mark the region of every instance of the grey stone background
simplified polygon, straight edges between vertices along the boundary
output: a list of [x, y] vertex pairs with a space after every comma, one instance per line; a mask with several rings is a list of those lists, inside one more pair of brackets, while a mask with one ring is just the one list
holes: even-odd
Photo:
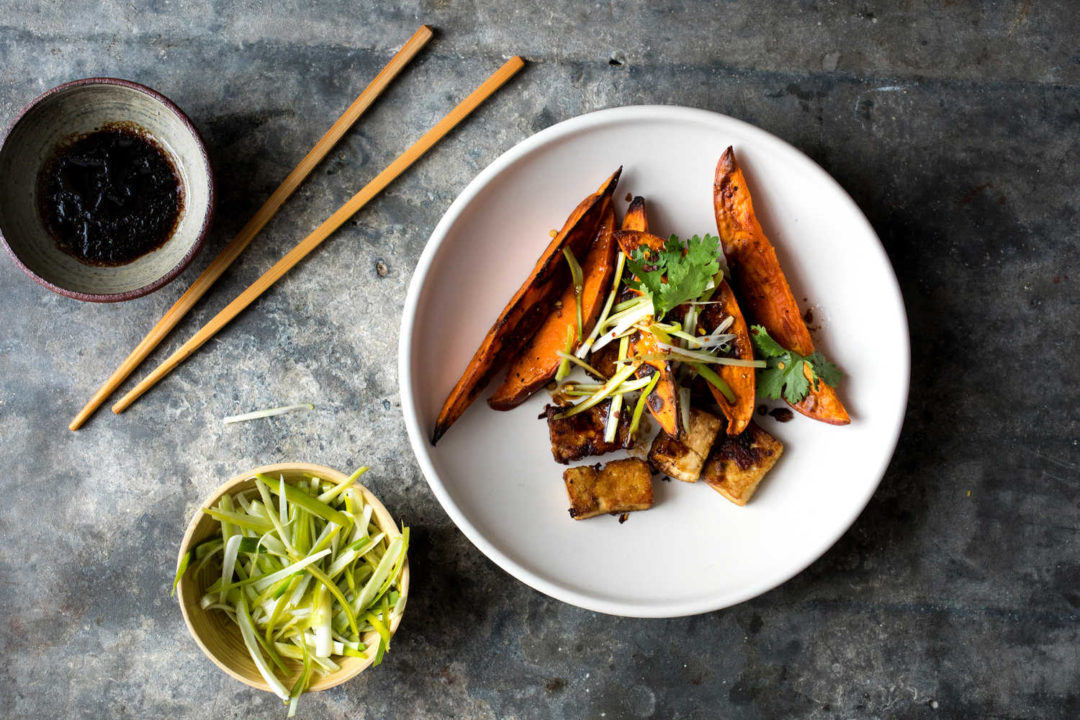
[[[29, 99], [63, 81], [94, 75], [125, 76], [159, 89], [188, 111], [207, 139], [220, 179], [219, 218], [205, 253], [173, 285], [140, 300], [102, 307], [61, 298], [32, 283], [5, 257], [0, 262], [0, 711], [4, 717], [277, 717], [277, 703], [219, 673], [190, 640], [169, 590], [179, 537], [197, 503], [225, 478], [261, 463], [302, 459], [342, 468], [371, 464], [370, 487], [414, 530], [414, 590], [404, 624], [384, 665], [337, 689], [304, 698], [300, 713], [307, 718], [977, 718], [1074, 718], [1080, 716], [1080, 427], [1077, 420], [1078, 188], [1080, 184], [1080, 8], [1073, 2], [752, 2], [502, 3], [486, 0], [401, 3], [156, 0], [75, 4], [0, 1], [0, 125], [6, 126]], [[590, 110], [637, 103], [672, 103], [720, 111], [761, 126], [805, 151], [841, 182], [871, 220], [897, 269], [909, 313], [913, 347], [912, 393], [903, 437], [882, 485], [856, 524], [822, 559], [781, 588], [729, 610], [669, 621], [619, 619], [576, 609], [534, 592], [493, 565], [460, 534], [432, 496], [408, 448], [399, 405], [395, 360], [400, 310], [413, 266], [439, 216], [473, 176], [506, 149], [539, 129]], [[150, 361], [158, 362], [512, 53], [526, 56], [530, 66], [507, 88], [199, 353], [122, 417], [103, 412], [76, 434], [65, 425], [98, 385], [422, 21], [440, 33]], [[223, 428], [221, 417], [248, 409], [312, 400], [316, 412]]]

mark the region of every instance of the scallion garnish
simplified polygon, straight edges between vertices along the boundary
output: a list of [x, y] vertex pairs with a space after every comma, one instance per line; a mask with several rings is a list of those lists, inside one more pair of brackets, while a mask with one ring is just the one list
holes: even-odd
[[560, 382], [566, 378], [571, 372], [571, 354], [573, 351], [575, 339], [575, 335], [572, 327], [567, 327], [567, 340], [555, 377], [555, 382]]
[[660, 378], [660, 373], [654, 373], [649, 380], [648, 384], [643, 388], [635, 407], [632, 417], [629, 432], [631, 437], [636, 436], [644, 409], [646, 405], [648, 396], [654, 389]]
[[223, 419], [223, 424], [228, 424], [269, 417], [294, 412], [305, 410], [314, 410], [314, 404], [306, 403], [265, 409], [232, 416], [228, 416]]
[[572, 416], [589, 409], [598, 404], [609, 396], [640, 367], [641, 362], [635, 362], [624, 367], [611, 377], [601, 390], [593, 395], [563, 412], [555, 415], [556, 420]]
[[577, 338], [579, 342], [583, 340], [583, 272], [580, 264], [569, 247], [563, 248], [563, 254], [570, 268], [575, 295], [575, 299], [578, 331]]
[[[409, 529], [381, 528], [372, 521], [373, 509], [354, 482], [367, 469], [363, 467], [341, 485], [331, 484], [313, 476], [290, 485], [281, 477], [255, 476], [254, 488], [221, 499], [217, 506], [203, 511], [221, 522], [222, 535], [205, 541], [182, 557], [175, 581], [184, 576], [193, 558], [199, 559], [194, 576], [205, 580], [201, 570], [222, 552], [217, 579], [204, 589], [201, 607], [225, 613], [238, 624], [246, 648], [264, 681], [289, 707], [290, 717], [315, 676], [341, 668], [332, 657], [345, 655], [380, 660], [389, 646], [391, 630], [405, 606], [400, 584], [408, 546]], [[371, 633], [378, 637], [378, 647], [372, 656], [362, 638]], [[298, 672], [299, 676], [292, 688], [286, 688], [281, 678]]]

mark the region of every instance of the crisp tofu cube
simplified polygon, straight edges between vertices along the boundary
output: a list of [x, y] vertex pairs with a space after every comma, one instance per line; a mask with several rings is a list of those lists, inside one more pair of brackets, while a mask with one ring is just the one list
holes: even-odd
[[556, 415], [566, 409], [553, 406], [549, 406], [545, 409], [553, 458], [558, 462], [564, 464], [592, 455], [599, 455], [634, 446], [629, 431], [631, 411], [624, 407], [621, 411], [614, 443], [605, 442], [604, 435], [611, 404], [609, 399], [589, 409], [568, 418], [556, 419]]
[[763, 478], [776, 463], [783, 451], [783, 444], [755, 423], [751, 421], [745, 431], [737, 436], [722, 436], [713, 448], [702, 472], [702, 479], [712, 488], [737, 505], [745, 505], [754, 493]]
[[647, 464], [643, 460], [630, 458], [610, 462], [606, 465], [582, 466], [570, 468], [564, 471], [563, 476], [571, 506], [568, 513], [575, 519], [584, 519], [607, 513], [621, 513], [651, 508], [653, 501], [652, 474]]
[[680, 442], [663, 432], [659, 433], [654, 441], [649, 454], [649, 460], [653, 467], [673, 478], [686, 482], [697, 482], [711, 447], [722, 426], [722, 421], [717, 417], [703, 410], [691, 409], [690, 430]]

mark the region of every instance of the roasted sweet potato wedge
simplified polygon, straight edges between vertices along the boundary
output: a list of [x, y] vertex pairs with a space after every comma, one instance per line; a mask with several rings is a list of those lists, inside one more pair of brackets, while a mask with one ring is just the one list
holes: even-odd
[[[615, 235], [620, 248], [625, 255], [631, 256], [638, 247], [644, 246], [657, 251], [661, 250], [665, 243], [665, 239], [645, 231], [625, 229], [625, 222], [629, 219], [637, 221], [637, 215], [630, 215], [629, 210], [627, 215], [624, 219], [624, 227]], [[645, 206], [642, 205], [642, 214]]]
[[834, 388], [820, 381], [817, 388], [813, 388], [813, 379], [811, 371], [804, 367], [804, 374], [811, 383], [811, 389], [804, 399], [791, 406], [803, 415], [829, 424], [844, 425], [850, 423], [850, 418]]
[[[750, 193], [732, 148], [728, 146], [718, 162], [714, 183], [714, 207], [718, 231], [733, 278], [734, 287], [748, 315], [763, 326], [779, 344], [803, 355], [814, 352], [813, 342], [772, 245], [764, 233], [754, 211]], [[793, 406], [797, 411], [815, 419], [834, 424], [848, 424], [850, 419], [834, 389], [824, 383], [819, 383], [803, 401]]]
[[[724, 415], [728, 420], [726, 433], [730, 435], [737, 435], [743, 432], [753, 416], [756, 393], [754, 368], [725, 365], [715, 365], [716, 371], [729, 386], [736, 399], [735, 403], [730, 403], [724, 395], [711, 384], [709, 388]], [[712, 332], [725, 317], [731, 316], [735, 319], [727, 331], [735, 335], [731, 343], [733, 357], [746, 360], [753, 360], [753, 350], [747, 326], [732, 290], [727, 281], [723, 280], [712, 299], [721, 304], [703, 306], [698, 322], [698, 327], [704, 327], [707, 332]]]
[[[670, 362], [656, 358], [664, 354], [651, 335], [637, 333], [631, 339], [630, 356], [652, 356], [637, 372], [637, 377], [649, 377], [659, 372], [661, 377], [645, 402], [651, 414], [665, 432], [674, 437], [681, 437], [682, 428], [679, 422], [678, 388]], [[627, 221], [634, 225], [648, 227], [644, 203], [642, 198], [636, 209], [633, 202], [624, 219], [623, 229], [615, 235], [621, 251], [628, 256], [638, 247], [643, 245], [654, 250], [662, 249], [665, 240], [644, 230], [626, 229]]]
[[[577, 335], [577, 312], [575, 290], [571, 282], [566, 288], [551, 314], [513, 362], [503, 383], [487, 401], [495, 410], [509, 410], [519, 405], [554, 378], [560, 362], [557, 352], [565, 349], [569, 331]], [[614, 239], [614, 206], [608, 201], [599, 233], [582, 264], [583, 282], [582, 305], [583, 337], [591, 332], [610, 289], [614, 272], [617, 245]]]
[[657, 358], [664, 355], [663, 351], [655, 345], [655, 338], [651, 335], [639, 332], [631, 337], [629, 356], [652, 356], [635, 372], [638, 378], [650, 377], [655, 373], [659, 373], [660, 377], [656, 385], [645, 401], [651, 414], [659, 424], [663, 431], [676, 438], [682, 436], [683, 430], [679, 420], [680, 413], [678, 388], [671, 363]]
[[636, 196], [632, 200], [626, 212], [621, 228], [627, 231], [636, 231], [649, 232], [649, 228], [644, 198], [640, 196]]
[[521, 287], [511, 299], [486, 335], [461, 377], [449, 394], [438, 416], [432, 437], [432, 444], [436, 443], [453, 423], [461, 416], [498, 369], [531, 338], [548, 316], [555, 301], [569, 283], [570, 275], [562, 250], [568, 246], [576, 257], [583, 257], [598, 233], [621, 172], [621, 167], [593, 194], [589, 196], [575, 208], [558, 234], [552, 240]]

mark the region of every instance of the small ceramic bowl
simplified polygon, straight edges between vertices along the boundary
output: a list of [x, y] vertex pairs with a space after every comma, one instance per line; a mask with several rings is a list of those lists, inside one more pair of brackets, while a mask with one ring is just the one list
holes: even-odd
[[[0, 147], [0, 238], [16, 263], [37, 282], [55, 292], [84, 301], [113, 302], [143, 296], [163, 286], [183, 271], [200, 249], [212, 221], [214, 201], [213, 174], [202, 139], [188, 118], [175, 104], [150, 88], [122, 79], [91, 78], [65, 83], [36, 98], [16, 119]], [[184, 197], [181, 214], [170, 238], [160, 247], [127, 264], [113, 267], [86, 264], [61, 250], [42, 220], [38, 197], [40, 174], [59, 148], [73, 139], [115, 123], [136, 126], [166, 152], [179, 175]]]
[[[178, 583], [177, 594], [188, 630], [206, 656], [227, 674], [254, 688], [270, 691], [247, 651], [237, 625], [219, 610], [204, 610], [199, 606], [203, 590], [221, 576], [220, 564], [212, 568], [208, 562], [198, 577], [190, 568]], [[239, 493], [254, 487], [254, 475], [260, 473], [276, 478], [282, 474], [288, 483], [295, 483], [309, 474], [324, 480], [340, 484], [348, 479], [344, 473], [321, 466], [303, 463], [286, 463], [261, 467], [233, 478], [219, 488], [201, 504], [201, 508], [215, 506], [224, 495]], [[330, 688], [345, 682], [359, 674], [373, 662], [375, 655], [372, 651], [367, 659], [349, 656], [333, 658], [340, 669], [314, 680], [307, 690], [316, 691]], [[178, 561], [190, 550], [209, 538], [220, 535], [220, 523], [199, 509], [191, 521], [181, 544]], [[393, 518], [379, 500], [369, 490], [356, 483], [363, 493], [365, 501], [373, 507], [373, 520], [390, 540], [400, 536], [400, 531]], [[399, 585], [404, 604], [408, 596], [410, 573], [406, 557]], [[282, 678], [286, 687], [291, 687], [300, 674], [300, 664], [294, 662], [290, 678]], [[369, 648], [377, 647], [378, 635], [373, 631], [364, 636], [363, 641]], [[389, 628], [391, 635], [397, 630], [403, 614], [394, 615]]]

